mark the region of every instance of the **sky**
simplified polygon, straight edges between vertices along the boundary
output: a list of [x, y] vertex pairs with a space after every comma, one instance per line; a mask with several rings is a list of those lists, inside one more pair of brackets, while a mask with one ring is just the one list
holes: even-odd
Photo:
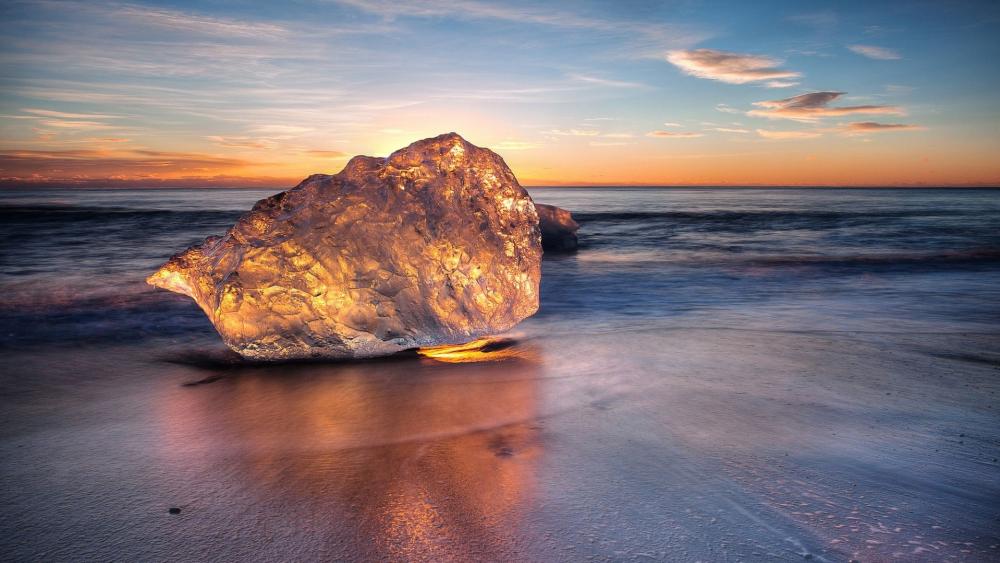
[[933, 186], [1000, 185], [1000, 2], [809, 2], [589, 1], [519, 3], [488, 0], [331, 0], [271, 2], [119, 2], [5, 0], [0, 7], [0, 186], [139, 187], [292, 186], [311, 173], [337, 173], [354, 154], [383, 156], [414, 141], [452, 131], [503, 156], [523, 185], [784, 185]]

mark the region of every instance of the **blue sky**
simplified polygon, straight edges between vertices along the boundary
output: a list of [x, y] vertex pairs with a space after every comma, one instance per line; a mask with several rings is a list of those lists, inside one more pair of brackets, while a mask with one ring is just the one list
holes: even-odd
[[189, 3], [5, 2], [2, 8], [0, 176], [7, 185], [33, 183], [167, 185], [218, 185], [291, 182], [312, 172], [336, 172], [354, 153], [382, 155], [418, 139], [453, 130], [502, 154], [525, 184], [987, 184], [1000, 182], [1000, 105], [996, 92], [1000, 75], [1000, 9], [997, 2], [654, 2], [505, 3], [466, 0], [414, 2], [348, 0], [276, 3], [208, 2]]

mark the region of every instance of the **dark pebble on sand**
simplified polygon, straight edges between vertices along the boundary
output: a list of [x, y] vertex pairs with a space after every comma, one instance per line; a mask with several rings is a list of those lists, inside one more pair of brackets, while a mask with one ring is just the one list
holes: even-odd
[[172, 507], [168, 509], [168, 513], [175, 515], [180, 513], [181, 509], [177, 507]]

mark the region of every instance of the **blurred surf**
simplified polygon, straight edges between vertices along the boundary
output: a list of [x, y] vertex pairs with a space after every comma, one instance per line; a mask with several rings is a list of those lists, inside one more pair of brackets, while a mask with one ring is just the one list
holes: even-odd
[[[889, 318], [901, 329], [978, 330], [1000, 315], [1000, 284], [990, 283], [1000, 272], [1000, 191], [989, 190], [923, 189], [828, 189], [532, 188], [534, 199], [569, 209], [581, 224], [579, 253], [546, 260], [541, 311], [532, 324], [559, 332], [627, 326], [769, 326], [786, 329], [842, 328], [855, 330], [884, 329]], [[212, 332], [193, 302], [147, 287], [142, 278], [172, 253], [227, 228], [256, 201], [278, 190], [84, 190], [10, 191], [0, 194], [0, 309], [0, 346], [105, 340], [135, 340], [153, 336]], [[564, 323], [587, 317], [586, 329]]]

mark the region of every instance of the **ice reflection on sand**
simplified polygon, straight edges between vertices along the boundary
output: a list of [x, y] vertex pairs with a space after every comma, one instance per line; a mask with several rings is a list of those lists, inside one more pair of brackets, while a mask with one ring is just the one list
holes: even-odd
[[499, 349], [503, 362], [448, 364], [427, 357], [351, 364], [306, 364], [274, 366], [246, 366], [226, 369], [224, 378], [196, 394], [170, 394], [160, 406], [163, 458], [176, 472], [212, 474], [222, 458], [236, 483], [248, 484], [247, 494], [267, 503], [277, 495], [292, 503], [301, 502], [314, 506], [310, 525], [329, 537], [329, 543], [346, 542], [351, 553], [370, 548], [372, 558], [474, 560], [478, 553], [503, 551], [520, 530], [519, 507], [532, 499], [534, 468], [540, 447], [535, 417], [538, 399], [539, 354], [526, 344], [514, 356]]

